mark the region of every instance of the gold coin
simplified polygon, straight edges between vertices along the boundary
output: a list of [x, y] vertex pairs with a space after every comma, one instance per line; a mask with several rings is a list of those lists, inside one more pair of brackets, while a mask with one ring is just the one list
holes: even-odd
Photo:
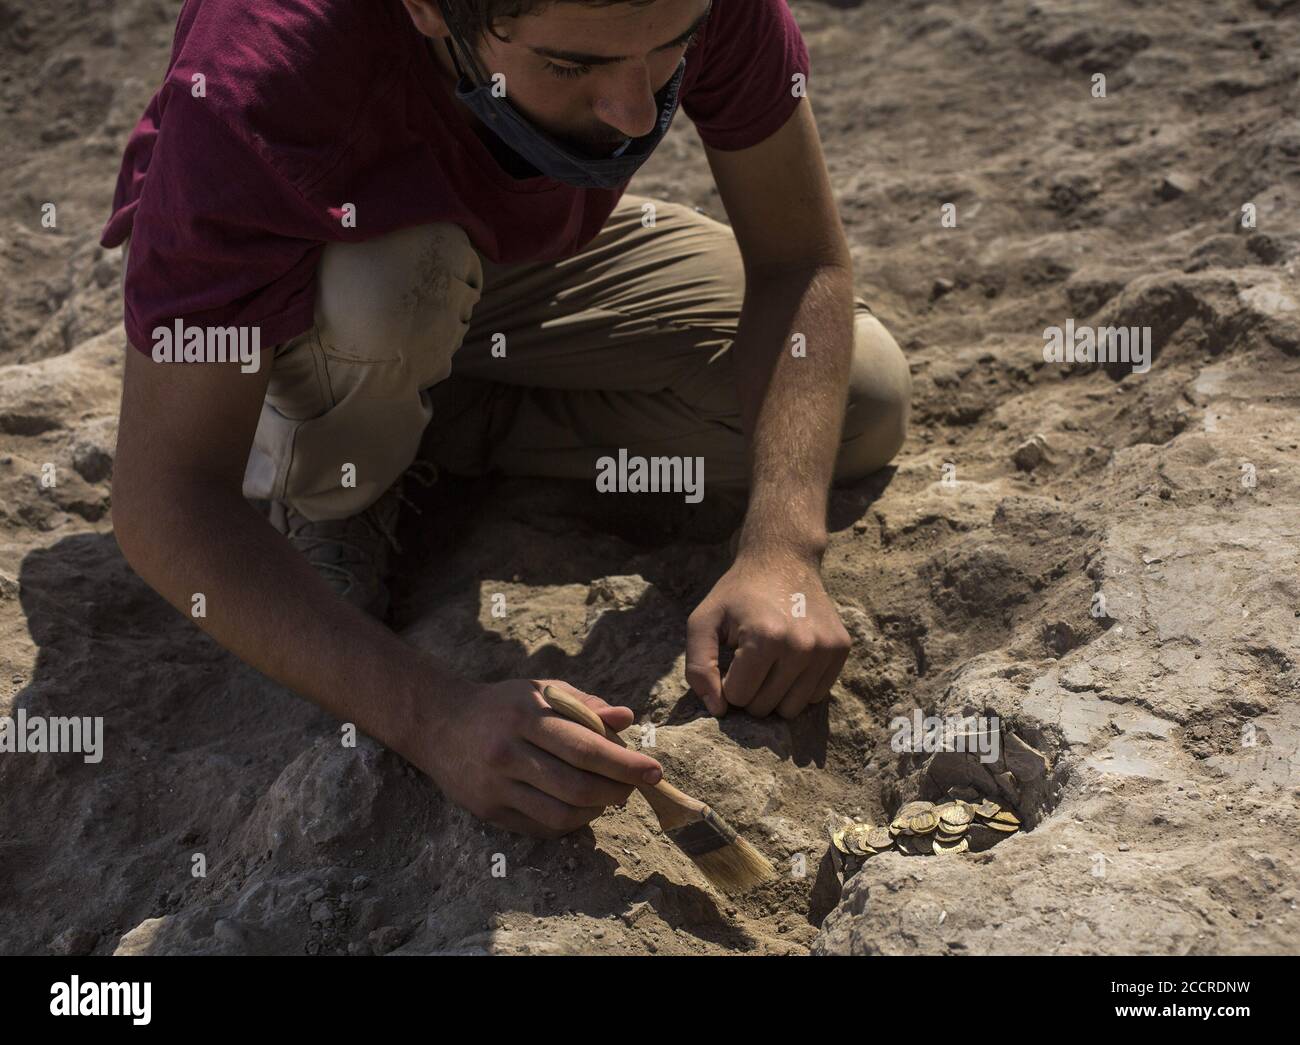
[[966, 836], [969, 825], [964, 825], [960, 828], [947, 829], [942, 823], [935, 836], [941, 840], [953, 841]]
[[974, 812], [982, 818], [989, 819], [995, 816], [1002, 809], [999, 805], [986, 798], [976, 806], [974, 808]]
[[926, 801], [919, 800], [906, 803], [896, 814], [896, 819], [906, 820], [923, 813], [934, 811], [934, 803]]
[[937, 839], [933, 843], [933, 852], [936, 854], [951, 854], [967, 852], [969, 849], [969, 842], [965, 837], [951, 844], [947, 844]]
[[941, 827], [963, 827], [970, 824], [974, 817], [970, 810], [963, 805], [954, 803], [952, 808], [940, 815]]
[[1003, 809], [994, 815], [991, 819], [993, 821], [1018, 826], [1022, 823], [1020, 820], [1011, 810]]
[[1013, 833], [1019, 830], [1018, 826], [995, 820], [991, 820], [986, 822], [984, 826], [1002, 833]]
[[845, 839], [846, 830], [842, 828], [834, 831], [831, 837], [832, 844], [836, 850], [845, 855], [849, 855], [850, 851], [847, 846]]
[[856, 824], [845, 833], [845, 842], [853, 855], [862, 857], [872, 855], [866, 846], [866, 837], [871, 829], [869, 825], [861, 824]]
[[871, 829], [867, 836], [867, 845], [878, 851], [884, 850], [890, 848], [894, 843], [894, 839], [890, 830], [884, 827], [877, 827]]
[[888, 830], [891, 836], [896, 839], [900, 836], [904, 834], [904, 825], [896, 820], [889, 825]]
[[929, 854], [933, 852], [933, 836], [928, 834], [914, 836], [914, 837], [908, 840], [914, 853], [921, 855]]
[[926, 811], [913, 816], [909, 820], [907, 825], [913, 834], [922, 835], [932, 832], [937, 828], [939, 821], [932, 811]]

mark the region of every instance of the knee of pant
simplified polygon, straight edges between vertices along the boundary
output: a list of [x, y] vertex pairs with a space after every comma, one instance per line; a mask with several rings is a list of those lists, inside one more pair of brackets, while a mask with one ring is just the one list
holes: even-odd
[[910, 413], [911, 379], [906, 358], [894, 338], [878, 319], [869, 313], [858, 312], [855, 323], [855, 343], [849, 382], [847, 406], [842, 441], [835, 473], [836, 481], [852, 481], [865, 477], [887, 464], [898, 453], [904, 442]]
[[464, 336], [483, 287], [482, 262], [463, 229], [451, 223], [434, 223], [406, 228], [362, 242], [329, 244], [323, 254], [317, 277], [316, 319], [325, 353], [362, 361], [379, 361], [428, 355], [431, 350], [448, 361]]

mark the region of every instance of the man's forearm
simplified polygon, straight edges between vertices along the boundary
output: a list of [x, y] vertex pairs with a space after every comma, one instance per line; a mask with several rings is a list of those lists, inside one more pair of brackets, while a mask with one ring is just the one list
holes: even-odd
[[[239, 496], [193, 483], [170, 496], [153, 497], [136, 512], [114, 509], [116, 536], [135, 571], [160, 594], [227, 649], [258, 670], [408, 757], [407, 742], [418, 733], [415, 726], [437, 699], [465, 683], [333, 593], [298, 553]], [[192, 617], [193, 598], [201, 592], [206, 616]]]
[[827, 542], [826, 521], [827, 499], [840, 443], [853, 345], [853, 298], [851, 269], [826, 265], [820, 268], [750, 276], [733, 353], [750, 456], [750, 498], [739, 547], [740, 552], [783, 550], [819, 561]]

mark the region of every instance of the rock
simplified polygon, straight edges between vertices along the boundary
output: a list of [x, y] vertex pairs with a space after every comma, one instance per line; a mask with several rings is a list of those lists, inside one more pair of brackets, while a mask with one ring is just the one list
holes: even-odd
[[97, 446], [82, 444], [78, 444], [73, 450], [73, 465], [78, 474], [89, 483], [97, 483], [109, 477], [113, 466], [113, 456]]
[[1013, 462], [1020, 471], [1031, 472], [1041, 465], [1050, 461], [1049, 447], [1046, 438], [1040, 434], [1035, 434], [1017, 447], [1012, 455]]
[[131, 956], [151, 954], [156, 938], [168, 924], [168, 918], [152, 918], [144, 921], [122, 936], [114, 952], [114, 956]]
[[1014, 733], [1004, 731], [1002, 735], [1002, 747], [1003, 757], [1008, 769], [1021, 784], [1035, 782], [1043, 778], [1049, 767], [1047, 759], [1043, 754], [1027, 744]]
[[1015, 775], [1010, 772], [997, 773], [994, 777], [1003, 795], [1013, 807], [1019, 807], [1021, 800], [1021, 791]]
[[49, 943], [49, 950], [51, 954], [60, 956], [77, 957], [90, 955], [99, 941], [99, 934], [85, 929], [70, 927], [62, 932]]
[[405, 938], [403, 932], [398, 926], [386, 925], [369, 933], [367, 940], [374, 953], [378, 955], [387, 954], [403, 944]]
[[626, 925], [630, 927], [635, 925], [641, 918], [652, 911], [652, 907], [648, 901], [639, 901], [631, 904], [629, 908], [620, 915], [621, 918]]
[[383, 918], [382, 903], [379, 897], [370, 896], [360, 901], [351, 911], [350, 924], [355, 931], [370, 932], [378, 927]]
[[1067, 621], [1054, 621], [1044, 627], [1043, 632], [1043, 643], [1058, 656], [1062, 656], [1069, 651], [1079, 645], [1079, 639], [1073, 627]]
[[399, 775], [392, 771], [397, 759], [364, 735], [358, 738], [356, 748], [344, 747], [336, 736], [324, 737], [304, 751], [286, 767], [261, 799], [250, 817], [241, 844], [255, 852], [310, 853], [325, 845], [349, 848], [351, 840], [365, 836], [380, 815], [381, 799], [390, 781]]
[[1168, 173], [1162, 178], [1157, 191], [1159, 196], [1162, 200], [1171, 201], [1182, 197], [1195, 191], [1199, 183], [1196, 177], [1188, 173], [1175, 171]]
[[940, 796], [946, 794], [950, 788], [968, 787], [982, 795], [994, 795], [998, 793], [997, 785], [990, 773], [978, 760], [978, 756], [973, 753], [940, 751], [932, 755], [926, 767], [927, 774]]

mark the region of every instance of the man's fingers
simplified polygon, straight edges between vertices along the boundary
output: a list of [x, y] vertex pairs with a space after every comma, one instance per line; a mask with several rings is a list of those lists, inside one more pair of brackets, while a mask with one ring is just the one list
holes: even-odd
[[527, 831], [531, 834], [539, 834], [543, 837], [554, 837], [577, 830], [589, 823], [603, 812], [603, 807], [577, 807], [569, 805], [521, 781], [510, 781], [505, 797], [508, 805], [522, 817], [541, 828], [541, 832]]
[[657, 783], [662, 777], [662, 769], [656, 760], [627, 748], [621, 747], [584, 726], [560, 717], [557, 713], [541, 717], [527, 737], [536, 746], [572, 767], [634, 787]]
[[599, 774], [577, 768], [563, 759], [524, 740], [521, 744], [519, 767], [516, 778], [571, 806], [582, 807], [603, 807], [620, 804], [629, 798], [632, 786]]
[[598, 714], [608, 729], [619, 732], [631, 725], [636, 717], [630, 708], [610, 704], [600, 697], [580, 690], [561, 680], [550, 680], [547, 684], [560, 688], [585, 704]]
[[615, 732], [621, 732], [633, 723], [635, 716], [630, 708], [605, 704], [604, 708], [592, 706], [604, 723], [607, 728]]
[[811, 660], [810, 655], [788, 650], [774, 665], [763, 684], [746, 709], [755, 717], [766, 717], [787, 698], [805, 705], [808, 701], [811, 687], [820, 677], [823, 667], [821, 660]]
[[761, 689], [775, 663], [774, 651], [755, 644], [744, 644], [737, 652], [722, 683], [723, 694], [728, 704], [739, 707], [748, 707]]
[[820, 703], [828, 699], [831, 689], [843, 670], [850, 652], [846, 650], [835, 655], [823, 674], [816, 687], [812, 699], [812, 703]]
[[824, 659], [810, 664], [782, 698], [774, 710], [783, 719], [793, 719], [814, 702], [814, 695], [826, 672]]
[[718, 664], [719, 656], [719, 631], [721, 620], [719, 613], [706, 609], [698, 609], [688, 618], [687, 626], [685, 679], [688, 685], [700, 697], [711, 714], [719, 716], [725, 712], [727, 703], [723, 695], [723, 684]]

